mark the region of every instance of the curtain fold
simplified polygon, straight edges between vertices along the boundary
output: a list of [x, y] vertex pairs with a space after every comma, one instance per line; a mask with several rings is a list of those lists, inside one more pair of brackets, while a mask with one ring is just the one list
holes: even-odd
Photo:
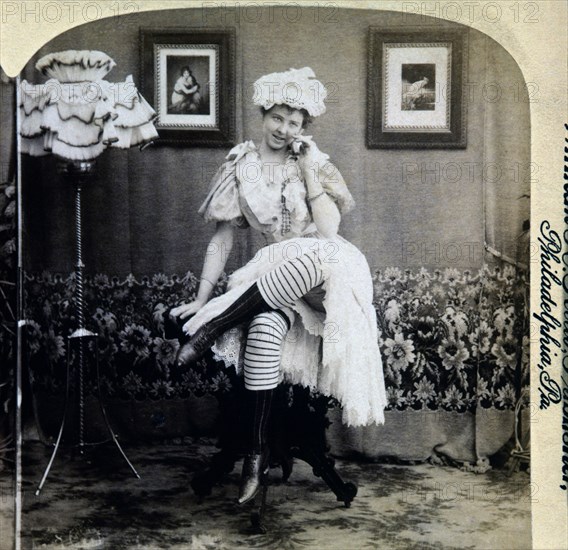
[[[537, 176], [530, 161], [530, 96], [531, 83], [526, 83], [518, 66], [509, 53], [487, 37], [484, 50], [486, 81], [486, 101], [484, 121], [484, 168], [483, 172], [484, 202], [485, 254], [486, 265], [500, 267], [504, 275], [514, 278], [521, 299], [512, 304], [517, 322], [514, 331], [502, 336], [504, 356], [511, 358], [511, 366], [515, 368], [514, 393], [516, 402], [523, 400], [523, 392], [529, 385], [528, 335], [529, 297], [529, 236], [528, 229], [531, 183]], [[492, 408], [484, 408], [481, 395], [475, 432], [476, 450], [479, 459], [488, 456], [500, 440], [503, 444], [509, 441], [517, 428], [515, 416]], [[478, 386], [483, 387], [490, 374], [486, 370], [478, 373]], [[510, 67], [506, 72], [503, 67]]]

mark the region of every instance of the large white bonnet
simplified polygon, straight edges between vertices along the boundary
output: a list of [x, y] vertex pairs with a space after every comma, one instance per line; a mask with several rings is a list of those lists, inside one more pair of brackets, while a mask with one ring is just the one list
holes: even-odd
[[324, 101], [327, 96], [327, 91], [323, 84], [315, 78], [315, 73], [309, 66], [301, 69], [290, 69], [284, 72], [271, 73], [261, 77], [254, 84], [254, 92], [253, 99], [254, 103], [268, 110], [271, 106], [284, 104], [296, 109], [304, 109], [314, 118], [326, 112]]

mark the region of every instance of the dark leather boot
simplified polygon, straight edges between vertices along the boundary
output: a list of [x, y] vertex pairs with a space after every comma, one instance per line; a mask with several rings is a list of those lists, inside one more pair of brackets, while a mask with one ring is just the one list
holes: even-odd
[[217, 333], [211, 333], [207, 325], [204, 325], [192, 336], [189, 339], [185, 344], [181, 345], [177, 353], [176, 360], [176, 365], [179, 367], [190, 367], [196, 364], [196, 363], [214, 343], [217, 337]]
[[255, 283], [229, 306], [224, 312], [201, 327], [179, 350], [176, 359], [176, 366], [181, 367], [194, 365], [214, 343], [218, 337], [231, 328], [239, 324], [250, 320], [257, 314], [271, 310], [270, 306], [264, 301], [256, 283]]
[[261, 485], [261, 481], [262, 475], [268, 474], [268, 451], [266, 448], [263, 453], [246, 455], [244, 459], [239, 491], [238, 504], [244, 504], [253, 499], [256, 495]]
[[268, 472], [269, 462], [268, 464], [269, 453], [267, 443], [267, 428], [271, 409], [273, 389], [253, 391], [245, 389], [246, 401], [246, 413], [247, 431], [250, 436], [248, 443], [249, 451], [244, 459], [238, 500], [238, 504], [243, 504], [253, 499], [260, 488], [262, 476]]
[[189, 341], [189, 336], [183, 332], [182, 327], [193, 315], [183, 320], [178, 317], [171, 316], [171, 308], [163, 312], [163, 335], [165, 339], [177, 339], [180, 343], [182, 345]]

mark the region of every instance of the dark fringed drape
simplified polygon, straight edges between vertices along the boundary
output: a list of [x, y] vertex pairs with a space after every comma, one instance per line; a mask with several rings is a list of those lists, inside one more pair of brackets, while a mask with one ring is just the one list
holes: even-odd
[[[511, 268], [484, 268], [476, 272], [465, 272], [450, 268], [440, 271], [421, 270], [414, 272], [393, 267], [376, 274], [375, 297], [389, 406], [385, 426], [345, 430], [335, 413], [331, 431], [335, 452], [346, 454], [356, 452], [371, 456], [390, 456], [410, 460], [424, 460], [435, 454], [447, 455], [454, 459], [474, 462], [497, 451], [510, 436], [513, 410], [517, 401], [519, 384], [528, 385], [528, 349], [520, 356], [524, 325], [524, 299], [522, 274]], [[89, 315], [88, 326], [100, 335], [99, 346], [102, 365], [101, 382], [107, 400], [123, 402], [175, 400], [188, 400], [231, 390], [230, 378], [222, 365], [202, 362], [199, 367], [188, 372], [181, 372], [173, 366], [178, 341], [164, 339], [162, 314], [168, 307], [195, 297], [198, 279], [189, 273], [182, 277], [172, 277], [161, 274], [139, 279], [134, 277], [120, 278], [100, 274], [88, 280], [85, 293]], [[73, 291], [75, 278], [45, 274], [27, 278], [26, 317], [33, 320], [28, 326], [27, 340], [34, 393], [56, 395], [61, 393], [65, 385], [66, 337], [74, 327]], [[181, 437], [179, 421], [173, 415], [161, 433]], [[221, 282], [215, 293], [224, 290]], [[133, 427], [145, 432], [147, 427]]]

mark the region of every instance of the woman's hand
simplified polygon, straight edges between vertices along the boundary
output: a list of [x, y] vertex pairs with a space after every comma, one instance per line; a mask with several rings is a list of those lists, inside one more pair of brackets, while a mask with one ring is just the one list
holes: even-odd
[[302, 173], [305, 186], [308, 197], [322, 194], [324, 191], [322, 186], [323, 182], [320, 177], [321, 169], [321, 163], [327, 162], [328, 157], [321, 152], [310, 136], [298, 136], [294, 141], [293, 150], [297, 149], [301, 152], [298, 155], [298, 165]]
[[298, 159], [298, 164], [302, 172], [306, 191], [306, 198], [311, 208], [312, 217], [319, 232], [326, 238], [335, 238], [341, 219], [339, 211], [335, 203], [326, 193], [321, 176], [323, 167], [328, 161], [329, 157], [321, 152], [310, 136], [299, 136], [294, 140], [292, 150], [299, 150]]
[[192, 315], [196, 313], [207, 303], [200, 300], [196, 300], [187, 304], [183, 304], [175, 308], [172, 308], [170, 312], [170, 316], [174, 317], [178, 317], [181, 319], [185, 319]]
[[300, 168], [304, 174], [311, 171], [318, 170], [315, 166], [316, 162], [318, 148], [311, 138], [310, 136], [304, 136], [298, 135], [293, 141], [291, 145], [292, 150], [298, 157], [298, 163]]
[[297, 136], [293, 143], [292, 150], [299, 150], [298, 159], [298, 164], [302, 173], [308, 196], [316, 196], [320, 194], [324, 191], [323, 186], [322, 169], [328, 162], [329, 156], [321, 152], [316, 144], [310, 136]]

